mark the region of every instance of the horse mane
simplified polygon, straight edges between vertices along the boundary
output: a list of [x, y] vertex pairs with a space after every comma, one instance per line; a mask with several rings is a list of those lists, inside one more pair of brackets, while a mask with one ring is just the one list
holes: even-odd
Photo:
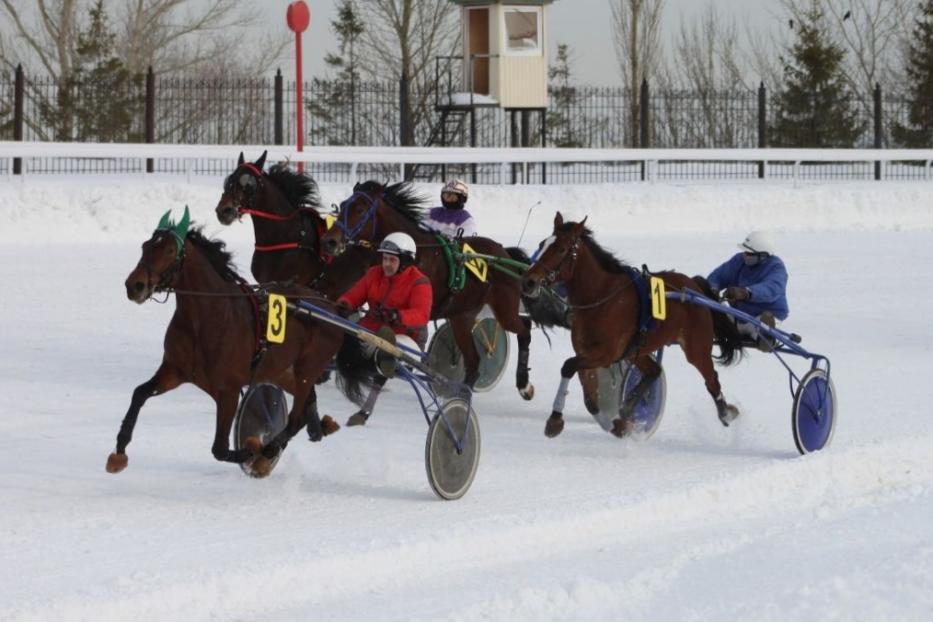
[[208, 239], [202, 232], [203, 227], [188, 229], [187, 239], [203, 253], [205, 257], [214, 269], [225, 281], [235, 283], [239, 282], [241, 278], [234, 265], [231, 252], [226, 250], [226, 245], [224, 241]]
[[381, 192], [386, 203], [401, 215], [417, 224], [421, 223], [425, 215], [427, 198], [417, 193], [412, 183], [407, 181], [400, 182], [389, 186], [384, 186], [378, 182], [371, 180], [356, 185], [355, 190], [366, 192]]
[[[599, 245], [594, 239], [592, 230], [584, 227], [584, 231], [580, 239], [582, 240], [594, 257], [601, 268], [610, 273], [623, 274], [628, 272], [631, 268], [628, 264], [611, 252]], [[569, 223], [562, 226], [562, 231], [568, 231], [573, 224]]]
[[309, 206], [318, 211], [322, 206], [317, 183], [309, 174], [301, 173], [292, 170], [287, 163], [279, 163], [270, 167], [266, 175], [286, 198], [289, 203], [294, 206]]

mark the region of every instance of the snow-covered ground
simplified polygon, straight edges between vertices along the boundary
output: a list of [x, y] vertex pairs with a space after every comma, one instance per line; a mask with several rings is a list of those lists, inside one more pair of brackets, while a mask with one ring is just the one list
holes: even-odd
[[[223, 229], [213, 217], [221, 179], [66, 176], [0, 180], [0, 274], [6, 290], [0, 301], [0, 435], [7, 443], [0, 486], [0, 620], [729, 620], [928, 620], [933, 614], [933, 411], [929, 404], [933, 325], [925, 315], [933, 304], [933, 187], [923, 183], [626, 185], [559, 187], [475, 187], [470, 206], [485, 233], [510, 245], [517, 242], [529, 207], [538, 201], [522, 244], [528, 248], [548, 234], [556, 208], [574, 220], [587, 214], [599, 241], [633, 263], [703, 274], [727, 257], [750, 227], [773, 228], [791, 275], [789, 329], [804, 335], [804, 346], [830, 356], [840, 408], [835, 438], [827, 451], [799, 458], [792, 439], [787, 374], [771, 356], [755, 353], [720, 374], [726, 394], [744, 413], [728, 430], [720, 425], [699, 376], [676, 351], [664, 358], [669, 387], [666, 414], [658, 433], [647, 442], [620, 441], [604, 433], [585, 411], [576, 383], [567, 404], [567, 430], [553, 441], [542, 435], [562, 362], [571, 352], [568, 335], [534, 336], [531, 365], [538, 396], [526, 404], [513, 389], [514, 357], [506, 378], [495, 390], [474, 398], [484, 438], [479, 470], [468, 496], [454, 503], [436, 500], [426, 481], [422, 457], [426, 426], [403, 385], [385, 394], [369, 426], [342, 430], [318, 445], [296, 437], [270, 479], [254, 480], [212, 458], [213, 403], [191, 386], [150, 400], [141, 413], [125, 473], [109, 476], [103, 467], [134, 387], [149, 377], [160, 361], [162, 335], [175, 304], [128, 303], [122, 283], [163, 211], [189, 206], [208, 231], [229, 241], [243, 266], [248, 265], [253, 230], [247, 222]], [[329, 384], [319, 392], [321, 409], [343, 421], [353, 408]], [[349, 194], [346, 185], [323, 188], [328, 204]]]

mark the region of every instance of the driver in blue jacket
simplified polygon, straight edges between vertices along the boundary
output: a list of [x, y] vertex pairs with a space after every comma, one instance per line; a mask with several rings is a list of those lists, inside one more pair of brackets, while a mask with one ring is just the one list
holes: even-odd
[[[785, 292], [788, 278], [786, 266], [775, 253], [775, 247], [772, 239], [766, 232], [754, 231], [738, 246], [743, 251], [736, 254], [713, 271], [707, 278], [711, 288], [715, 291], [721, 291], [721, 298], [735, 308], [757, 318], [763, 323], [773, 328], [790, 313]], [[737, 327], [744, 336], [757, 340], [761, 349], [769, 350], [774, 346], [769, 339], [759, 339], [757, 327], [739, 320]]]

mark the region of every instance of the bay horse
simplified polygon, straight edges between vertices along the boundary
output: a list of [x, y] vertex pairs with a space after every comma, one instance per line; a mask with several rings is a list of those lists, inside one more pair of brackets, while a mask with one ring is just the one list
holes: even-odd
[[[452, 289], [449, 278], [451, 269], [443, 247], [435, 234], [422, 225], [426, 200], [416, 194], [410, 181], [387, 186], [374, 181], [355, 184], [352, 195], [341, 204], [337, 221], [320, 239], [324, 252], [331, 256], [339, 256], [356, 246], [374, 247], [388, 234], [399, 231], [406, 233], [414, 239], [418, 248], [416, 264], [432, 283], [433, 292], [432, 319], [448, 319], [463, 359], [466, 372], [464, 383], [472, 387], [478, 376], [479, 356], [472, 335], [475, 319], [484, 305], [489, 305], [496, 319], [504, 329], [517, 335], [519, 352], [516, 374], [516, 386], [523, 399], [533, 399], [534, 387], [529, 381], [528, 365], [531, 324], [530, 320], [519, 315], [521, 281], [489, 266], [485, 283], [468, 274], [461, 290]], [[465, 239], [476, 253], [508, 259], [514, 259], [524, 255], [517, 249], [507, 249], [497, 242], [482, 236]]]
[[352, 286], [377, 259], [375, 253], [362, 248], [355, 248], [344, 257], [334, 259], [324, 256], [319, 245], [320, 237], [327, 228], [316, 183], [310, 175], [292, 171], [287, 164], [275, 164], [265, 173], [266, 151], [255, 162], [246, 162], [241, 151], [236, 168], [225, 180], [222, 194], [215, 209], [218, 220], [227, 226], [246, 215], [252, 216], [255, 244], [251, 265], [252, 276], [260, 283], [293, 281], [313, 288], [333, 300]]
[[[134, 389], [131, 403], [119, 429], [115, 451], [108, 457], [106, 468], [112, 474], [123, 470], [129, 462], [126, 453], [141, 408], [150, 397], [166, 393], [184, 383], [191, 382], [216, 401], [216, 423], [212, 452], [216, 460], [241, 464], [250, 460], [255, 473], [261, 475], [271, 460], [306, 423], [313, 441], [340, 428], [330, 417], [318, 417], [314, 380], [324, 371], [340, 347], [344, 337], [343, 330], [325, 323], [294, 320], [288, 323], [285, 343], [262, 347], [261, 336], [265, 334], [260, 302], [236, 271], [223, 242], [209, 240], [197, 228], [189, 230], [188, 208], [178, 225], [171, 222], [167, 211], [151, 238], [143, 243], [141, 257], [125, 281], [127, 299], [142, 305], [156, 292], [175, 292], [177, 307], [165, 333], [163, 359], [154, 376]], [[274, 382], [295, 397], [286, 429], [263, 448], [258, 439], [249, 439], [248, 449], [230, 450], [229, 437], [242, 386], [265, 381]], [[277, 293], [321, 298], [312, 290], [296, 286], [277, 289]], [[321, 306], [334, 308], [324, 301]]]
[[[572, 311], [571, 338], [575, 355], [565, 361], [561, 369], [561, 383], [545, 428], [546, 436], [553, 438], [563, 431], [563, 407], [569, 381], [578, 372], [604, 368], [622, 359], [630, 361], [641, 371], [642, 379], [623, 404], [619, 417], [613, 421], [613, 434], [620, 437], [632, 431], [634, 407], [661, 372], [660, 366], [650, 355], [660, 348], [675, 343], [680, 345], [688, 362], [699, 371], [714, 402], [721, 422], [726, 426], [739, 415], [738, 409], [725, 401], [713, 362], [712, 350], [715, 341], [720, 348], [719, 362], [729, 365], [742, 355], [742, 339], [732, 322], [724, 314], [712, 312], [703, 306], [666, 299], [666, 319], [656, 321], [656, 327], [641, 334], [639, 317], [644, 307], [637, 291], [637, 272], [597, 244], [585, 222], [565, 222], [559, 211], [555, 218], [552, 236], [542, 242], [540, 256], [532, 268], [525, 273], [522, 283], [524, 295], [536, 296], [545, 285], [563, 282], [567, 285], [569, 305]], [[663, 279], [667, 291], [690, 289], [711, 296], [712, 292], [684, 274], [669, 271], [653, 274]], [[595, 402], [590, 396], [586, 401], [587, 409], [594, 413]]]

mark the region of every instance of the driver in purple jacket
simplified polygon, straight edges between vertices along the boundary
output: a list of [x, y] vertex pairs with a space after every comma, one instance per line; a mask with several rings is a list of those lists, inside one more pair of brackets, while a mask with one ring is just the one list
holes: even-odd
[[431, 229], [451, 239], [459, 237], [471, 237], [477, 234], [475, 222], [471, 215], [464, 207], [468, 198], [468, 189], [466, 184], [458, 178], [446, 183], [442, 189], [441, 194], [442, 206], [431, 209], [424, 224]]

